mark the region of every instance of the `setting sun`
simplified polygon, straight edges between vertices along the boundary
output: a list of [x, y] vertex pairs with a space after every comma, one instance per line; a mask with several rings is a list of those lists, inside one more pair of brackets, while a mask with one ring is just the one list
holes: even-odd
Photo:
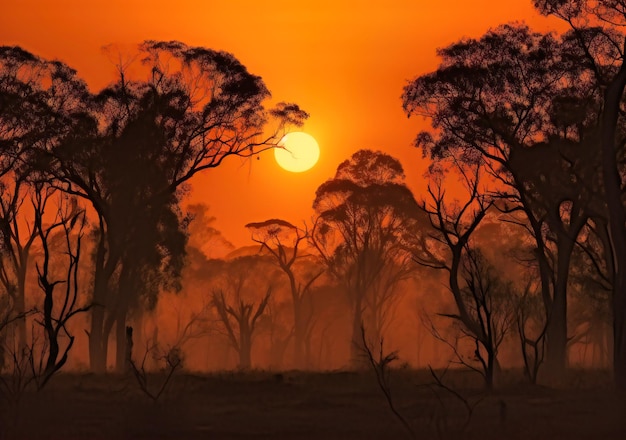
[[276, 162], [284, 169], [291, 172], [303, 172], [312, 168], [318, 161], [320, 154], [319, 146], [315, 139], [309, 134], [302, 132], [291, 132], [284, 136], [278, 144], [284, 148], [275, 148], [274, 151]]

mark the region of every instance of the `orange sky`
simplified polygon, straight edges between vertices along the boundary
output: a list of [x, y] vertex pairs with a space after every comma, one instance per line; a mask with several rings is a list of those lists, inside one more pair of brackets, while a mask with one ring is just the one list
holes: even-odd
[[303, 129], [317, 138], [321, 148], [320, 162], [311, 171], [297, 174], [287, 172], [277, 166], [271, 152], [261, 155], [260, 160], [244, 161], [235, 158], [195, 179], [191, 201], [208, 203], [218, 220], [216, 225], [236, 246], [252, 244], [243, 224], [273, 217], [283, 218], [296, 223], [310, 218], [312, 201], [316, 187], [333, 175], [337, 165], [360, 148], [380, 149], [400, 158], [406, 170], [409, 184], [418, 197], [423, 185], [420, 153], [410, 146], [421, 122], [407, 119], [401, 108], [400, 95], [407, 80], [437, 68], [436, 48], [447, 45], [465, 36], [478, 37], [488, 29], [504, 22], [525, 20], [541, 31], [559, 24], [536, 15], [529, 0], [404, 0], [400, 1], [310, 0], [180, 0], [176, 1], [100, 0], [8, 0], [0, 9], [0, 45], [18, 45], [45, 58], [57, 58], [73, 66], [95, 91], [114, 78], [114, 67], [100, 49], [110, 43], [129, 45], [148, 39], [171, 40], [232, 52], [252, 73], [262, 76], [276, 101], [293, 101], [312, 114]]

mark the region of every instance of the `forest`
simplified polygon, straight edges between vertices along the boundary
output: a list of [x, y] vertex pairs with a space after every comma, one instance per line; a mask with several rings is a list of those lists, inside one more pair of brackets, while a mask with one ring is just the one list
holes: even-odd
[[[45, 59], [19, 46], [0, 46], [0, 396], [3, 406], [66, 380], [70, 373], [130, 377], [155, 402], [180, 374], [258, 373], [283, 382], [290, 372], [373, 372], [401, 431], [408, 420], [395, 409], [388, 375], [428, 370], [441, 389], [457, 391], [443, 380], [447, 370], [466, 371], [477, 389], [496, 390], [512, 375], [521, 383], [562, 386], [571, 371], [605, 372], [618, 390], [626, 390], [626, 114], [625, 1], [535, 0], [539, 12], [560, 18], [569, 28], [562, 34], [536, 32], [523, 23], [504, 24], [475, 39], [466, 38], [438, 50], [438, 69], [407, 80], [398, 103], [409, 118], [426, 122], [415, 138], [416, 159], [428, 160], [427, 191], [417, 195], [406, 185], [405, 170], [416, 164], [402, 163], [385, 149], [361, 149], [344, 160], [330, 179], [320, 183], [311, 204], [316, 215], [310, 219], [249, 219], [249, 246], [235, 248], [216, 227], [210, 203], [185, 204], [192, 179], [235, 157], [252, 158], [277, 145], [284, 134], [303, 125], [309, 114], [296, 103], [281, 102], [269, 108], [269, 87], [230, 53], [175, 41], [145, 41], [138, 46], [132, 62], [120, 61], [108, 86], [94, 93], [73, 68], [58, 60]], [[159, 371], [163, 387], [149, 387]]]

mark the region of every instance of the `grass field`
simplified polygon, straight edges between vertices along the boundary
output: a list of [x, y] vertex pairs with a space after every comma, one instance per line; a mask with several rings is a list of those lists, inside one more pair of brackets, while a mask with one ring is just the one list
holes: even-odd
[[[391, 411], [372, 373], [274, 373], [253, 372], [204, 375], [179, 374], [173, 377], [166, 392], [155, 403], [141, 391], [133, 377], [61, 374], [39, 393], [27, 392], [17, 405], [4, 405], [0, 422], [3, 439], [311, 439], [371, 439], [412, 438]], [[445, 378], [450, 387], [459, 392], [474, 409], [471, 417], [461, 400], [440, 387], [425, 385], [432, 382], [429, 373], [422, 371], [392, 370], [393, 400], [398, 410], [409, 423], [417, 439], [626, 439], [626, 404], [611, 389], [608, 375], [586, 373], [577, 375], [573, 373], [566, 386], [558, 389], [527, 385], [513, 379], [488, 395], [470, 385], [473, 378], [459, 372]], [[156, 387], [162, 376], [151, 376], [152, 386]]]

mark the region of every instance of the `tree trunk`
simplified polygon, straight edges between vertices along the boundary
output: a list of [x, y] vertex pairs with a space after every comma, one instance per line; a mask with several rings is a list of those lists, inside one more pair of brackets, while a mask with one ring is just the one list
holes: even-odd
[[306, 329], [302, 317], [302, 308], [300, 303], [294, 301], [294, 365], [295, 369], [301, 370], [305, 368], [304, 361], [304, 342], [306, 334]]
[[128, 266], [124, 265], [120, 274], [117, 306], [115, 311], [116, 331], [116, 359], [115, 369], [117, 373], [124, 373], [126, 368], [127, 360], [126, 346], [127, 342], [126, 337], [126, 327], [129, 305], [129, 298], [133, 290], [132, 275], [132, 271], [128, 270]]
[[126, 313], [121, 313], [117, 315], [116, 324], [116, 364], [115, 371], [118, 373], [124, 373], [126, 369], [127, 361], [127, 349], [126, 326]]
[[251, 350], [252, 346], [251, 341], [251, 334], [247, 332], [241, 332], [240, 336], [239, 357], [239, 369], [246, 370], [251, 368]]
[[[615, 278], [613, 297], [613, 357], [614, 375], [617, 386], [621, 389], [626, 390], [626, 290], [626, 255], [626, 250], [621, 249], [616, 255], [616, 262], [618, 267]], [[622, 234], [622, 240], [626, 240], [626, 234]]]
[[[17, 315], [24, 315], [26, 311], [25, 306], [25, 293], [26, 275], [28, 267], [28, 252], [24, 252], [26, 253], [20, 257], [20, 266], [17, 272], [17, 294], [15, 300], [15, 307]], [[26, 317], [24, 316], [17, 320], [18, 340], [18, 348], [20, 351], [26, 347], [27, 343], [26, 321]]]
[[613, 285], [613, 299], [612, 303], [613, 315], [614, 354], [613, 361], [615, 383], [621, 390], [626, 390], [626, 224], [626, 215], [621, 197], [621, 191], [622, 181], [620, 176], [616, 157], [615, 136], [620, 104], [626, 84], [626, 60], [622, 60], [620, 69], [605, 91], [604, 98], [604, 105], [601, 122], [602, 132], [602, 171], [606, 202], [608, 210], [609, 232], [613, 253], [614, 272]]
[[496, 360], [495, 356], [492, 350], [487, 350], [487, 368], [485, 372], [485, 385], [487, 391], [492, 391], [494, 384], [494, 375]]
[[98, 373], [102, 373], [106, 372], [108, 344], [108, 335], [106, 338], [103, 333], [105, 312], [104, 307], [99, 307], [97, 306], [92, 308], [91, 313], [91, 330], [89, 333], [89, 349], [90, 367], [93, 372]]
[[106, 308], [107, 285], [108, 281], [107, 272], [112, 272], [111, 264], [108, 271], [105, 266], [105, 257], [106, 251], [104, 231], [104, 221], [100, 216], [100, 235], [94, 260], [94, 269], [93, 306], [91, 309], [91, 328], [88, 334], [89, 340], [89, 351], [90, 367], [93, 372], [98, 373], [102, 373], [106, 372], [107, 363], [108, 341], [108, 333], [104, 331]]
[[310, 369], [313, 367], [311, 366], [312, 360], [312, 356], [311, 335], [312, 335], [311, 331], [308, 331], [305, 337], [303, 342], [304, 350], [304, 360], [303, 360], [305, 368]]
[[[53, 298], [54, 290], [54, 286], [47, 283], [47, 280], [40, 280], [44, 286], [44, 305], [43, 309], [44, 314], [43, 318], [44, 328], [48, 345], [48, 358], [46, 363], [45, 372], [47, 374], [51, 374], [54, 370], [59, 352], [59, 346], [56, 333], [54, 332], [53, 318], [52, 314], [54, 305]], [[46, 260], [44, 264], [46, 265], [46, 274], [47, 272], [47, 260], [48, 256], [46, 247]]]
[[361, 369], [364, 364], [364, 349], [361, 330], [362, 324], [362, 295], [357, 294], [354, 311], [353, 312], [352, 331], [350, 351], [350, 364], [353, 369]]
[[555, 378], [561, 377], [565, 370], [567, 363], [567, 290], [571, 257], [575, 243], [570, 237], [563, 234], [559, 234], [557, 246], [557, 269], [555, 286], [547, 329], [547, 340], [546, 367], [550, 375]]

